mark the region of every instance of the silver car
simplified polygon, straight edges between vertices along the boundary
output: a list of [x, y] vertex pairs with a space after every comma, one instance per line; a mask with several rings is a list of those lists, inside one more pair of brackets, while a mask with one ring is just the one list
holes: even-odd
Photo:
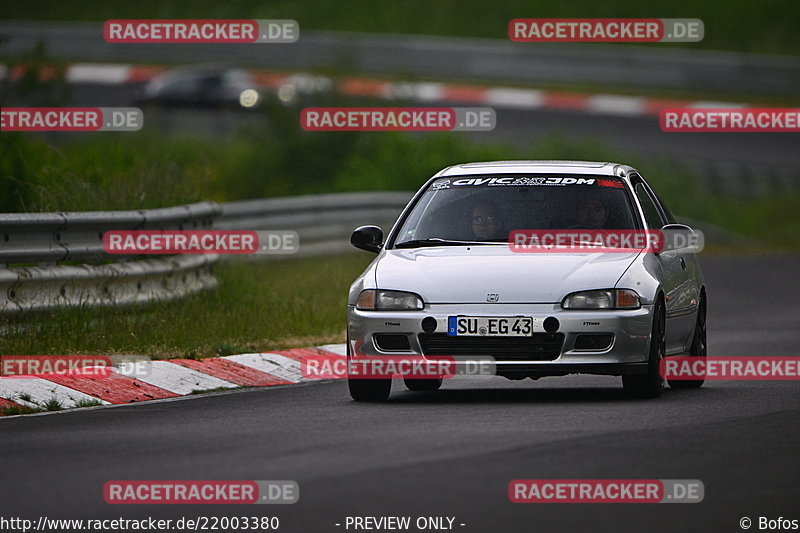
[[[679, 223], [635, 168], [615, 163], [564, 161], [506, 161], [455, 165], [438, 172], [415, 194], [386, 238], [377, 226], [363, 226], [352, 232], [352, 245], [379, 254], [351, 286], [348, 299], [347, 360], [392, 356], [491, 358], [495, 374], [513, 379], [559, 376], [578, 373], [621, 376], [624, 389], [635, 397], [659, 397], [666, 386], [660, 366], [664, 357], [676, 355], [706, 357], [706, 287], [693, 248], [594, 248], [591, 242], [583, 248], [540, 247], [536, 253], [519, 253], [508, 238], [518, 230], [613, 232], [693, 231]], [[351, 396], [358, 401], [384, 401], [390, 396], [392, 378], [363, 378], [348, 378]], [[442, 378], [404, 378], [410, 390], [436, 390], [442, 385]], [[700, 388], [703, 379], [668, 381], [673, 388]]]

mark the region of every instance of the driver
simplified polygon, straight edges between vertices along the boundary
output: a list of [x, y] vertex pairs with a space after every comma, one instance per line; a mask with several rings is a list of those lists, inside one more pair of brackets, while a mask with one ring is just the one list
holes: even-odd
[[494, 203], [488, 202], [482, 202], [474, 205], [471, 211], [471, 223], [472, 231], [476, 240], [487, 241], [507, 238], [504, 228], [504, 223], [499, 209]]
[[594, 228], [603, 229], [608, 219], [608, 210], [604, 202], [595, 198], [584, 198], [576, 205], [576, 226], [584, 228]]

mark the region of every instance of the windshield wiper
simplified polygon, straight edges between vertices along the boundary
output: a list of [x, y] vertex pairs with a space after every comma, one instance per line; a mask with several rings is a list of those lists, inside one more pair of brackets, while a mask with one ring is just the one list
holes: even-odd
[[474, 245], [489, 244], [485, 242], [448, 240], [440, 238], [427, 238], [429, 239], [410, 240], [395, 244], [394, 248], [414, 248], [421, 247], [444, 246], [457, 246]]

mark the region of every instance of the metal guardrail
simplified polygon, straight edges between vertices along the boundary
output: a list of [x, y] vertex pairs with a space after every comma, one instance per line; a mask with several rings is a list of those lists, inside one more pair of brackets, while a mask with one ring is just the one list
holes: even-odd
[[[394, 223], [403, 208], [412, 196], [411, 192], [389, 192], [385, 193], [347, 193], [314, 195], [295, 197], [252, 200], [222, 204], [222, 214], [215, 224], [215, 229], [292, 230], [298, 233], [300, 245], [297, 256], [323, 255], [347, 252], [353, 250], [349, 243], [349, 236], [356, 227], [367, 224], [379, 225], [386, 230]], [[255, 259], [268, 259], [272, 256], [256, 254], [248, 257]]]
[[[412, 193], [351, 193], [256, 200], [217, 204], [209, 202], [152, 210], [71, 213], [40, 213], [0, 214], [0, 316], [66, 307], [124, 306], [153, 301], [166, 301], [216, 287], [217, 281], [211, 269], [220, 257], [216, 255], [184, 255], [143, 258], [105, 254], [102, 243], [103, 232], [111, 230], [148, 230], [239, 229], [255, 230], [286, 229], [297, 231], [300, 238], [300, 256], [323, 255], [350, 251], [349, 235], [356, 226], [366, 224], [391, 225]], [[269, 255], [254, 255], [253, 258], [269, 258]]]
[[102, 242], [103, 232], [110, 230], [210, 229], [221, 208], [211, 201], [182, 206], [149, 210], [121, 211], [0, 214], [0, 314], [13, 314], [26, 311], [47, 310], [62, 307], [122, 306], [156, 300], [168, 300], [215, 287], [217, 283], [211, 272], [211, 265], [218, 259], [213, 255], [181, 256], [130, 261], [130, 257], [105, 254]]
[[112, 230], [174, 230], [210, 229], [214, 220], [222, 211], [221, 207], [212, 202], [201, 202], [195, 204], [150, 210], [91, 212], [32, 213], [0, 214], [0, 263], [57, 262], [81, 260], [96, 260], [109, 259], [103, 249], [102, 232]]
[[0, 315], [34, 311], [41, 311], [64, 307], [79, 307], [124, 306], [153, 301], [167, 301], [216, 287], [217, 283], [210, 268], [217, 260], [217, 255], [186, 255], [160, 259], [112, 263], [101, 265], [44, 265], [16, 268], [0, 268]]
[[47, 45], [48, 54], [59, 59], [137, 62], [153, 56], [172, 62], [219, 62], [276, 69], [337, 69], [348, 71], [460, 79], [501, 80], [525, 83], [598, 83], [628, 87], [729, 92], [757, 95], [793, 95], [800, 84], [800, 59], [795, 57], [669, 48], [659, 49], [628, 45], [515, 43], [502, 38], [492, 39], [326, 32], [301, 30], [300, 39], [294, 44], [269, 46], [197, 44], [127, 44], [122, 46], [102, 40], [102, 23], [27, 21], [0, 21], [0, 37], [6, 38], [0, 49], [5, 56], [23, 55], [41, 42]]

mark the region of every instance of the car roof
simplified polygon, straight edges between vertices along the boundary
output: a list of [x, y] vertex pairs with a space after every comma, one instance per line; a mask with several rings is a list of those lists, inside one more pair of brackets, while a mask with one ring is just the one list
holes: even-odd
[[461, 164], [448, 167], [440, 171], [435, 177], [476, 174], [529, 173], [554, 174], [585, 174], [624, 177], [628, 171], [636, 171], [633, 167], [616, 163], [608, 162], [574, 161], [558, 160], [517, 160], [511, 161], [474, 162]]

